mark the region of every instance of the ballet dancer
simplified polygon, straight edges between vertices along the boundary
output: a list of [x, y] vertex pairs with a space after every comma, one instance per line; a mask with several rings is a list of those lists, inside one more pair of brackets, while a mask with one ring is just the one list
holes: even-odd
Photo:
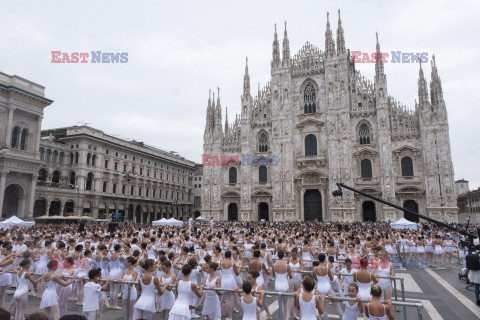
[[[134, 305], [137, 298], [137, 294], [136, 285], [132, 284], [130, 286], [130, 296], [128, 296], [128, 292], [129, 284], [122, 284], [122, 306], [125, 313], [125, 320], [129, 320], [132, 318], [133, 314], [132, 310]], [[136, 260], [132, 256], [126, 258], [127, 264], [127, 269], [122, 275], [119, 279], [119, 282], [126, 281], [137, 282], [138, 272], [135, 268], [136, 264]], [[130, 304], [130, 311], [131, 309], [130, 319], [127, 319], [126, 316], [127, 304]]]
[[248, 281], [244, 281], [242, 287], [244, 293], [241, 297], [241, 303], [243, 312], [243, 316], [242, 320], [257, 320], [257, 308], [263, 306], [263, 303], [265, 292], [264, 290], [260, 291], [260, 297], [258, 298], [252, 295], [252, 285]]
[[[221, 312], [220, 301], [219, 297], [221, 294], [221, 292], [212, 290], [217, 288], [221, 288], [221, 278], [216, 275], [215, 271], [218, 269], [219, 265], [215, 262], [211, 262], [205, 265], [205, 270], [207, 275], [204, 279], [204, 286], [205, 293], [204, 295], [205, 299], [202, 314], [203, 315], [210, 320], [216, 320], [221, 319]], [[205, 290], [207, 288], [210, 290]]]
[[31, 261], [28, 259], [24, 259], [19, 265], [20, 269], [17, 274], [17, 288], [13, 296], [12, 301], [15, 307], [15, 319], [24, 319], [25, 312], [28, 301], [28, 282], [35, 284], [43, 280], [45, 275], [40, 276], [37, 280], [33, 279], [32, 274], [28, 271], [31, 265]]
[[199, 287], [194, 283], [190, 281], [190, 274], [192, 270], [191, 266], [187, 263], [188, 264], [183, 265], [181, 272], [183, 276], [181, 280], [176, 283], [176, 289], [178, 296], [175, 302], [170, 311], [169, 316], [169, 320], [191, 320], [191, 308], [194, 308], [194, 306], [190, 305], [191, 301], [191, 294], [193, 290], [197, 297], [201, 297], [203, 293], [203, 284]]
[[300, 320], [317, 320], [316, 313], [315, 308], [323, 318], [325, 314], [325, 301], [326, 297], [324, 293], [319, 296], [312, 293], [315, 288], [315, 282], [313, 278], [306, 276], [303, 281], [303, 287], [300, 291], [295, 293], [294, 304], [297, 310], [300, 310]]
[[381, 304], [380, 298], [382, 294], [382, 289], [378, 284], [374, 284], [371, 288], [371, 295], [372, 297], [370, 301], [364, 305], [365, 316], [370, 319], [381, 320], [387, 320], [387, 316], [389, 320], [394, 320], [394, 314], [392, 305], [392, 301], [389, 299], [385, 300], [385, 304]]

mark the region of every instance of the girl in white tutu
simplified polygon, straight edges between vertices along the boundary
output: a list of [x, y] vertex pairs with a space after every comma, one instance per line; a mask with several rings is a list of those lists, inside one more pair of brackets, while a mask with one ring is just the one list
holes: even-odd
[[[73, 289], [73, 285], [72, 282], [75, 283], [74, 281], [69, 281], [69, 277], [74, 276], [75, 269], [74, 268], [74, 263], [73, 258], [70, 257], [65, 260], [64, 266], [65, 268], [58, 274], [58, 278], [67, 277], [66, 280], [69, 284], [66, 286], [61, 286], [59, 292], [59, 297], [58, 301], [60, 317], [62, 317], [67, 314], [68, 301], [70, 296]], [[79, 277], [75, 275], [75, 279]]]
[[348, 297], [350, 298], [354, 298], [358, 301], [346, 301], [345, 304], [345, 311], [342, 320], [357, 320], [360, 314], [364, 312], [363, 304], [364, 303], [360, 302], [361, 298], [357, 296], [358, 292], [358, 285], [355, 283], [350, 283], [348, 286]]
[[325, 299], [326, 297], [323, 293], [319, 296], [313, 294], [315, 286], [315, 282], [313, 278], [306, 276], [303, 281], [303, 287], [301, 291], [295, 293], [294, 304], [298, 311], [300, 309], [301, 320], [317, 320], [316, 311], [317, 309], [320, 315], [324, 314], [325, 306]]
[[221, 318], [221, 312], [220, 301], [219, 297], [222, 292], [211, 290], [217, 288], [221, 288], [221, 278], [218, 277], [215, 272], [219, 266], [216, 262], [211, 262], [206, 265], [205, 269], [208, 275], [205, 278], [204, 283], [204, 287], [210, 289], [205, 291], [205, 297], [204, 306], [202, 311], [202, 315], [206, 316], [209, 320], [217, 320]]
[[33, 285], [43, 280], [44, 276], [43, 275], [37, 279], [33, 279], [29, 270], [31, 263], [30, 259], [25, 259], [19, 263], [20, 269], [17, 274], [17, 288], [13, 296], [12, 302], [15, 306], [15, 319], [24, 319], [25, 312], [28, 301], [28, 284], [29, 280]]
[[382, 288], [377, 284], [371, 285], [371, 293], [372, 299], [368, 300], [370, 301], [364, 305], [365, 317], [369, 319], [387, 320], [387, 316], [389, 320], [394, 320], [394, 314], [392, 305], [392, 301], [389, 299], [385, 300], [385, 304], [381, 304], [380, 298], [382, 294]]
[[181, 271], [183, 275], [182, 280], [178, 281], [176, 285], [176, 289], [178, 293], [178, 297], [170, 311], [169, 316], [169, 320], [187, 320], [191, 319], [191, 310], [196, 306], [190, 305], [191, 301], [191, 295], [192, 291], [198, 296], [196, 297], [201, 297], [203, 293], [203, 285], [201, 285], [199, 289], [196, 284], [190, 281], [190, 274], [192, 270], [191, 266], [188, 263], [183, 266]]
[[[111, 254], [109, 263], [110, 269], [107, 277], [114, 280], [118, 280], [121, 276], [123, 272], [125, 264], [120, 252], [121, 246], [120, 244], [114, 244], [114, 252]], [[110, 308], [116, 310], [122, 310], [118, 305], [118, 295], [120, 291], [120, 283], [112, 283], [110, 286]]]
[[[126, 314], [127, 304], [130, 304], [130, 310], [133, 310], [134, 305], [137, 298], [137, 292], [135, 284], [130, 285], [130, 296], [128, 296], [128, 290], [129, 284], [122, 284], [122, 303], [123, 309], [125, 313], [125, 320], [130, 320], [134, 314], [132, 312], [129, 319], [126, 318]], [[138, 272], [135, 268], [136, 264], [136, 260], [131, 256], [126, 259], [127, 263], [127, 269], [120, 278], [119, 281], [126, 281], [137, 282]]]
[[57, 284], [58, 284], [64, 287], [68, 286], [74, 282], [77, 277], [73, 277], [70, 281], [66, 282], [61, 280], [62, 274], [55, 274], [56, 268], [54, 261], [50, 261], [47, 265], [48, 271], [44, 278], [45, 283], [46, 287], [43, 293], [39, 307], [41, 309], [45, 309], [46, 314], [52, 316], [54, 320], [59, 320], [60, 316], [58, 301], [57, 288]]
[[[238, 269], [236, 265], [232, 262], [231, 257], [231, 253], [228, 249], [225, 253], [225, 259], [222, 260], [220, 264], [221, 270], [221, 279], [222, 277], [221, 286], [222, 289], [229, 289], [234, 290], [237, 286], [235, 279], [235, 275], [239, 275], [241, 270]], [[232, 319], [232, 292], [226, 292], [222, 294], [222, 303], [225, 303], [226, 314], [227, 318]]]
[[243, 316], [242, 320], [257, 320], [257, 308], [263, 306], [263, 302], [265, 291], [263, 290], [260, 291], [260, 297], [258, 298], [252, 295], [252, 285], [248, 281], [244, 281], [242, 287], [244, 293], [241, 298], [241, 303], [243, 311]]
[[155, 304], [155, 288], [161, 296], [164, 292], [169, 284], [165, 284], [162, 288], [159, 279], [153, 276], [152, 273], [155, 267], [154, 261], [148, 258], [142, 265], [143, 275], [140, 279], [140, 286], [142, 293], [138, 300], [134, 306], [133, 316], [133, 320], [144, 319], [151, 320], [153, 315], [156, 311]]
[[[175, 297], [172, 288], [168, 287], [162, 296], [159, 308], [162, 314], [162, 319], [164, 320], [168, 319], [168, 315], [171, 308], [172, 308], [175, 301]], [[161, 265], [160, 269], [164, 272], [163, 273], [160, 278], [161, 285], [174, 285], [178, 277], [172, 272], [171, 261], [165, 260]]]

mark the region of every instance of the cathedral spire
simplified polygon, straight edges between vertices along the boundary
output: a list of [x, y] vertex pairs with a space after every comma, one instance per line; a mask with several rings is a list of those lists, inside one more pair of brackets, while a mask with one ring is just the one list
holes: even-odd
[[222, 125], [221, 120], [222, 122], [222, 116], [220, 100], [220, 90], [218, 86], [217, 88], [217, 96], [216, 113], [215, 111], [216, 116], [215, 125], [218, 136], [221, 136], [222, 132]]
[[325, 52], [327, 57], [329, 57], [333, 56], [335, 51], [332, 37], [332, 32], [330, 28], [329, 15], [328, 11], [327, 14], [327, 21], [325, 35]]
[[419, 76], [418, 85], [418, 90], [419, 106], [422, 110], [428, 103], [428, 97], [427, 84], [425, 78], [421, 62], [420, 60]]
[[279, 45], [276, 27], [276, 23], [274, 26], [274, 29], [275, 27], [273, 46], [272, 53], [272, 69], [278, 67], [280, 64], [280, 58]]
[[249, 95], [250, 95], [250, 79], [248, 69], [248, 57], [246, 57], [246, 61], [244, 78], [243, 87], [243, 96], [246, 97]]
[[434, 106], [439, 104], [439, 102], [443, 101], [443, 92], [442, 87], [441, 80], [438, 74], [438, 71], [436, 66], [435, 55], [432, 56], [431, 67], [431, 79], [430, 86], [431, 102]]
[[211, 97], [211, 91], [209, 88], [209, 95], [207, 108], [206, 115], [205, 133], [211, 130], [212, 128], [212, 116]]
[[228, 107], [226, 107], [225, 122], [225, 129], [224, 127], [225, 132], [225, 136], [227, 136], [229, 131], [228, 115]]
[[337, 37], [337, 53], [338, 55], [343, 54], [346, 52], [345, 41], [344, 36], [344, 32], [340, 15], [340, 8], [338, 11], [338, 18]]
[[287, 24], [285, 20], [285, 25], [283, 43], [283, 54], [282, 65], [284, 66], [288, 66], [290, 63], [290, 52], [289, 41], [287, 31]]
[[376, 58], [375, 70], [376, 78], [379, 78], [384, 75], [384, 67], [383, 63], [382, 58], [379, 41], [378, 36], [378, 32], [376, 32]]

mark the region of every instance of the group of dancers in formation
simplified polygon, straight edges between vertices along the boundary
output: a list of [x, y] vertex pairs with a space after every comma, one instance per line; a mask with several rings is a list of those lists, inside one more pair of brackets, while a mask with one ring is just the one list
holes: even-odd
[[[15, 320], [24, 320], [29, 294], [41, 298], [39, 307], [56, 320], [68, 313], [68, 301], [81, 305], [88, 320], [101, 320], [103, 308], [122, 309], [126, 320], [151, 319], [156, 312], [164, 320], [188, 320], [202, 316], [211, 320], [223, 318], [232, 319], [233, 313], [243, 312], [243, 320], [257, 320], [263, 311], [270, 320], [270, 311], [265, 300], [278, 298], [271, 291], [292, 294], [280, 296], [283, 320], [298, 319], [316, 320], [318, 314], [321, 319], [328, 319], [328, 310], [333, 311], [343, 319], [356, 319], [363, 314], [366, 319], [394, 319], [392, 304], [392, 280], [395, 276], [395, 268], [389, 260], [398, 253], [407, 253], [411, 258], [428, 259], [430, 252], [438, 266], [450, 261], [456, 234], [447, 234], [445, 230], [433, 229], [428, 232], [382, 228], [371, 225], [352, 224], [347, 227], [320, 223], [306, 225], [287, 223], [273, 227], [259, 223], [246, 226], [220, 222], [216, 227], [206, 224], [194, 230], [186, 227], [155, 227], [143, 225], [125, 225], [110, 234], [105, 226], [92, 225], [80, 232], [67, 225], [45, 225], [23, 230], [10, 230], [0, 233], [1, 252], [0, 261], [0, 308], [4, 304], [6, 289], [16, 286], [9, 308], [15, 308]], [[350, 297], [355, 301], [338, 301], [334, 297]]]

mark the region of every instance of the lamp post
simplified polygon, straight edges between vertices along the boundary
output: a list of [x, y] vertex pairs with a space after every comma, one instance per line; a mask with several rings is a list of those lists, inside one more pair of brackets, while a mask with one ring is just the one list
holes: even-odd
[[[130, 188], [130, 181], [135, 178], [136, 178], [136, 176], [132, 171], [128, 172], [124, 171], [122, 174], [122, 178], [123, 176], [127, 181], [127, 206], [126, 208], [124, 222], [127, 218], [128, 220], [129, 208], [129, 200], [131, 191]], [[132, 220], [135, 220], [135, 215], [133, 217], [134, 219]]]

